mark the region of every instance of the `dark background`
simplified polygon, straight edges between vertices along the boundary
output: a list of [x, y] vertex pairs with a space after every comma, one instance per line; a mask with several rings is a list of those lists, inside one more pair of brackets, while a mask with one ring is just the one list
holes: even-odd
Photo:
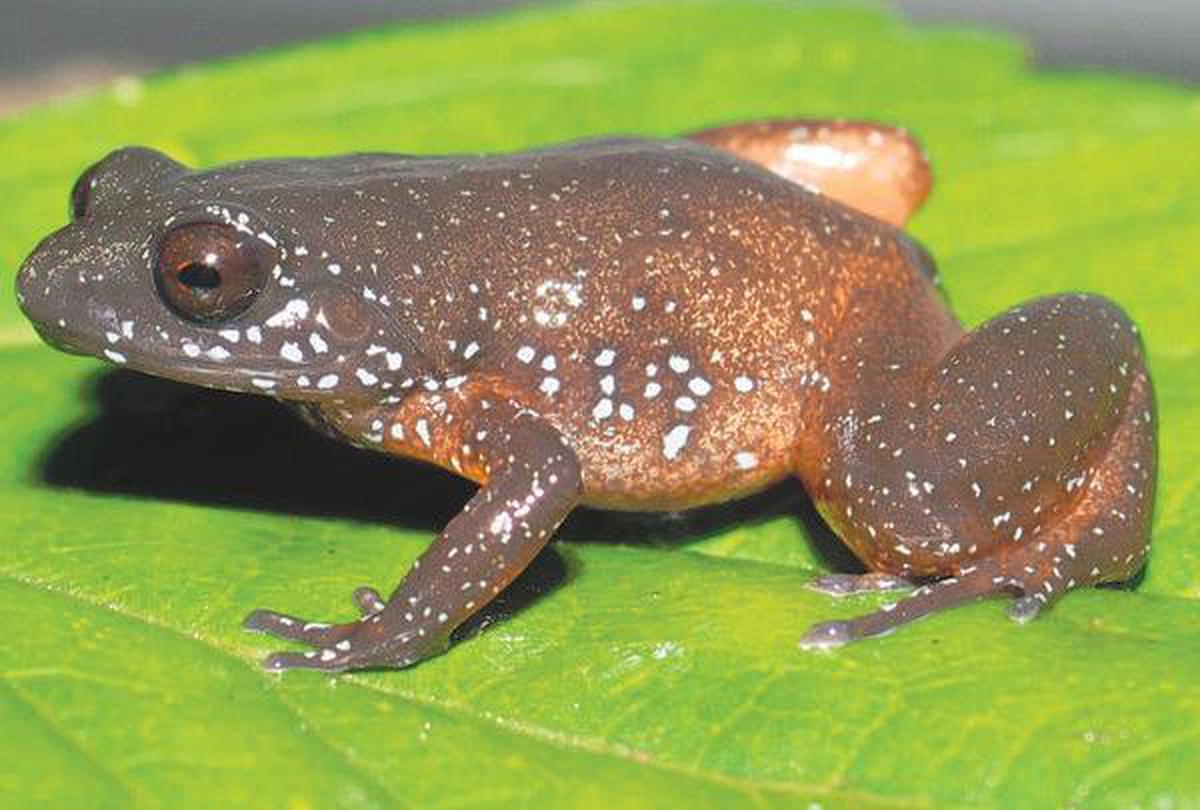
[[[0, 0], [0, 115], [55, 94], [77, 90], [124, 73], [137, 72], [390, 22], [484, 13], [518, 5], [533, 5], [533, 0]], [[1156, 73], [1194, 82], [1200, 81], [1200, 0], [892, 0], [890, 4], [918, 24], [970, 24], [1013, 31], [1029, 41], [1040, 64], [1101, 65]]]

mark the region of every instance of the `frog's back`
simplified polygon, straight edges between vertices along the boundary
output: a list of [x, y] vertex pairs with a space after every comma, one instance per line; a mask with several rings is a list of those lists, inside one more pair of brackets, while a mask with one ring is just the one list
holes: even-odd
[[531, 154], [446, 163], [422, 176], [399, 181], [415, 207], [408, 209], [416, 239], [411, 266], [421, 268], [421, 279], [410, 279], [406, 262], [397, 278], [401, 299], [416, 289], [433, 347], [446, 347], [436, 364], [464, 374], [493, 374], [523, 392], [526, 401], [568, 437], [583, 465], [587, 502], [610, 507], [687, 506], [751, 491], [788, 474], [806, 425], [819, 423], [820, 401], [835, 385], [831, 340], [858, 302], [854, 287], [871, 287], [893, 301], [912, 298], [904, 288], [929, 286], [912, 267], [905, 237], [890, 226], [842, 207], [759, 168], [687, 142], [623, 140], [585, 143]]

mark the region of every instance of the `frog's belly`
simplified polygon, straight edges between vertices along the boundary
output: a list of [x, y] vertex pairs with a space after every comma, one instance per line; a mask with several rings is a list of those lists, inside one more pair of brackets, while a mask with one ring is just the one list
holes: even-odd
[[778, 391], [730, 391], [738, 397], [725, 396], [714, 386], [704, 398], [693, 392], [631, 402], [615, 399], [611, 407], [602, 403], [570, 418], [551, 419], [567, 435], [582, 465], [584, 484], [583, 503], [596, 507], [631, 510], [671, 510], [689, 508], [731, 499], [759, 490], [791, 473], [796, 451], [796, 440], [802, 429], [797, 402], [785, 402]]

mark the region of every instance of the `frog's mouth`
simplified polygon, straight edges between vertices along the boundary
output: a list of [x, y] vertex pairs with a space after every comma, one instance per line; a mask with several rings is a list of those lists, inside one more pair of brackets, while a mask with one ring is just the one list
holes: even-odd
[[33, 323], [35, 331], [44, 342], [53, 348], [62, 352], [75, 355], [92, 355], [93, 353], [82, 346], [72, 341], [65, 331], [53, 325]]

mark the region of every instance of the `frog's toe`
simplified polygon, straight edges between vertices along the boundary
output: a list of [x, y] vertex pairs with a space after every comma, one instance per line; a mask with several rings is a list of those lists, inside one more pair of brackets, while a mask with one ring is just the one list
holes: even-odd
[[311, 669], [335, 674], [348, 670], [404, 668], [444, 651], [448, 646], [448, 636], [432, 636], [418, 630], [382, 635], [377, 622], [369, 621], [356, 624], [358, 632], [349, 633], [335, 642], [319, 645], [318, 649], [305, 652], [275, 652], [264, 660], [264, 668], [269, 671], [279, 672], [291, 669]]
[[364, 617], [369, 617], [381, 612], [387, 605], [377, 590], [368, 586], [362, 586], [354, 591], [353, 598], [360, 611]]
[[917, 587], [915, 583], [898, 576], [882, 573], [868, 573], [866, 574], [831, 574], [822, 576], [808, 583], [808, 588], [827, 595], [837, 597], [866, 593], [909, 589]]
[[846, 620], [826, 622], [814, 626], [799, 643], [804, 650], [828, 650], [860, 639], [888, 634], [900, 626], [925, 616], [1011, 588], [1011, 581], [997, 574], [997, 565], [992, 561], [982, 561], [963, 570], [958, 576], [947, 577], [922, 586], [895, 603], [882, 605], [874, 612]]
[[1037, 617], [1046, 603], [1046, 598], [1039, 593], [1018, 597], [1008, 609], [1008, 615], [1014, 621], [1020, 624], [1028, 623]]
[[265, 609], [259, 609], [250, 613], [243, 622], [243, 628], [247, 630], [271, 635], [280, 638], [316, 645], [327, 645], [342, 639], [354, 631], [357, 623], [335, 625], [327, 623], [307, 621], [301, 618]]
[[269, 655], [263, 662], [263, 668], [268, 671], [275, 672], [280, 672], [292, 669], [310, 669], [334, 673], [344, 671], [352, 665], [347, 655], [330, 648], [305, 652], [276, 652]]
[[855, 634], [852, 621], [839, 620], [820, 623], [814, 626], [799, 640], [799, 647], [804, 650], [813, 651], [827, 650], [842, 646], [858, 638]]

